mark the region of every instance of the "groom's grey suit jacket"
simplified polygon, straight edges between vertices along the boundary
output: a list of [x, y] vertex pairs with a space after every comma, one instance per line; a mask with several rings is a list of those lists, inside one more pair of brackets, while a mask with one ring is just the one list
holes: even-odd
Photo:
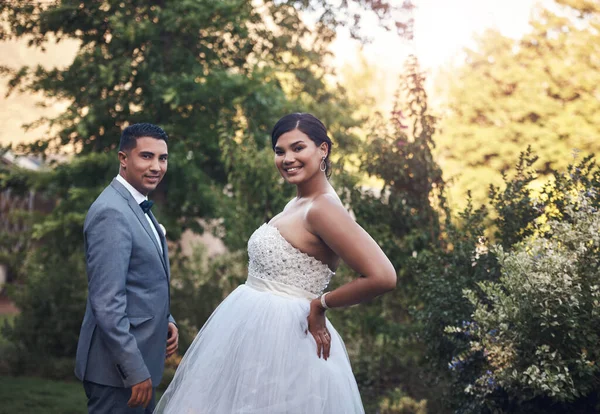
[[100, 195], [88, 210], [84, 225], [85, 250], [88, 282], [88, 296], [86, 310], [80, 333], [77, 351], [75, 373], [78, 379], [115, 387], [130, 387], [151, 377], [153, 386], [159, 385], [163, 374], [169, 321], [174, 322], [170, 314], [169, 285], [170, 272], [166, 240], [151, 212], [148, 213], [160, 236], [162, 251], [143, 211], [128, 190], [115, 179]]

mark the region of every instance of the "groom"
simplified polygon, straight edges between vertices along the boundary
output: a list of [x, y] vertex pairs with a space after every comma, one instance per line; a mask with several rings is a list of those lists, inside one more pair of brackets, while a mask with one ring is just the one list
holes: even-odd
[[156, 188], [167, 170], [167, 135], [160, 127], [146, 123], [130, 125], [123, 130], [118, 154], [120, 166], [119, 174], [89, 208], [84, 225], [84, 241], [88, 281], [88, 299], [77, 350], [75, 374], [83, 383], [88, 400], [88, 411], [93, 414], [152, 413], [154, 406], [154, 392], [162, 377], [165, 359], [174, 353], [178, 346], [178, 330], [170, 313], [169, 284], [170, 272], [166, 239], [159, 224], [150, 210], [152, 202], [147, 200], [147, 194]]

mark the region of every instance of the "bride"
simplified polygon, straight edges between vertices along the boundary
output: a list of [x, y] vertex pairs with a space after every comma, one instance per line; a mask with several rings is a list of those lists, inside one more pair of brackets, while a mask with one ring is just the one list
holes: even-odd
[[[257, 229], [248, 241], [249, 263], [247, 281], [232, 292], [218, 307], [200, 331], [182, 360], [173, 379], [153, 413], [215, 413], [220, 414], [243, 413], [265, 414], [270, 413], [336, 414], [364, 412], [359, 392], [342, 339], [324, 315], [327, 310], [357, 304], [393, 289], [396, 284], [396, 273], [390, 262], [374, 240], [350, 217], [328, 180], [329, 159], [332, 143], [323, 124], [315, 116], [305, 113], [294, 113], [279, 119], [272, 132], [275, 165], [284, 179], [297, 187], [297, 194], [277, 216]], [[323, 294], [341, 258], [362, 277]]]

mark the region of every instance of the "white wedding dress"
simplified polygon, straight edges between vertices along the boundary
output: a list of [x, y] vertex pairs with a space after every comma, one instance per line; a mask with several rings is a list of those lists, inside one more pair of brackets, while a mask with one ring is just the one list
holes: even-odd
[[317, 356], [315, 339], [306, 331], [310, 299], [317, 298], [327, 286], [334, 273], [323, 263], [292, 246], [273, 225], [265, 224], [254, 232], [248, 242], [249, 264], [247, 282], [236, 289], [220, 304], [200, 331], [182, 360], [173, 380], [157, 405], [154, 413], [183, 414], [199, 413], [208, 414], [272, 414], [276, 413], [327, 414], [364, 413], [359, 392], [342, 339], [327, 320], [327, 326], [332, 338], [330, 357], [327, 361]]

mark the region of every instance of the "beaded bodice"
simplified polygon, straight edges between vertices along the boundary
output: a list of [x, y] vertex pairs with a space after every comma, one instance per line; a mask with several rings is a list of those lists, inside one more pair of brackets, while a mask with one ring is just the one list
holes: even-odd
[[315, 258], [301, 251], [289, 243], [280, 233], [276, 227], [265, 223], [255, 231], [248, 241], [249, 264], [248, 271], [250, 276], [282, 283], [296, 287], [315, 294], [319, 296], [328, 285], [334, 273], [327, 265]]

